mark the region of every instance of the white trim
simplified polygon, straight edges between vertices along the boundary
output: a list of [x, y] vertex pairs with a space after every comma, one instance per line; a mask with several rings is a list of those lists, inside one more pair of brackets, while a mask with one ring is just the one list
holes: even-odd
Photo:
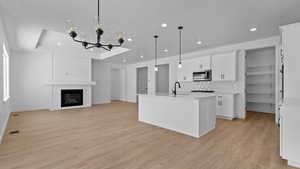
[[2, 55], [3, 63], [3, 101], [6, 102], [9, 100], [10, 96], [10, 82], [9, 84], [10, 79], [10, 75], [9, 68], [10, 70], [9, 63], [10, 65], [9, 56], [7, 50], [7, 49], [4, 43], [3, 44], [3, 51]]
[[0, 144], [2, 144], [5, 132], [5, 131], [7, 127], [8, 121], [10, 116], [10, 112], [9, 112], [4, 120], [4, 122], [3, 126], [0, 131]]
[[96, 85], [96, 82], [92, 81], [50, 81], [46, 84], [49, 85]]
[[288, 165], [294, 167], [300, 168], [300, 163], [292, 161], [288, 161]]
[[233, 117], [222, 115], [216, 115], [217, 118], [228, 120], [233, 120], [235, 118]]

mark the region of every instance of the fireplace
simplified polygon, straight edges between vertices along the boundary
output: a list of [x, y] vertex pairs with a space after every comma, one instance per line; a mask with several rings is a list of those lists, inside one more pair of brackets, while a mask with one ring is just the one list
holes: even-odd
[[61, 107], [67, 107], [78, 106], [82, 106], [83, 104], [83, 89], [62, 89], [61, 92]]

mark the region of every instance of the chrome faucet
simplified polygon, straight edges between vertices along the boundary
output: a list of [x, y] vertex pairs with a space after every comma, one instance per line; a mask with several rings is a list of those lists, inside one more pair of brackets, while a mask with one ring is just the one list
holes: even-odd
[[179, 82], [177, 81], [176, 83], [175, 81], [173, 93], [175, 96], [177, 93], [177, 88], [176, 90], [177, 86], [177, 84], [180, 89], [181, 87], [181, 86]]

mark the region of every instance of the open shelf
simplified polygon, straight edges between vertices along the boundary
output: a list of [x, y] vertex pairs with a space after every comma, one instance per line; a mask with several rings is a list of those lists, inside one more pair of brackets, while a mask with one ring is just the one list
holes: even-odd
[[247, 103], [251, 103], [260, 104], [266, 104], [275, 105], [275, 103], [269, 102], [257, 102], [247, 101]]
[[251, 76], [264, 75], [273, 75], [276, 73], [272, 71], [266, 71], [264, 72], [247, 72], [247, 76]]
[[248, 85], [258, 85], [265, 86], [263, 85], [268, 86], [273, 86], [274, 84], [270, 82], [261, 82], [255, 83], [251, 82], [253, 83], [248, 82], [248, 83], [245, 84]]
[[274, 95], [274, 93], [270, 92], [248, 92], [245, 94], [250, 95]]
[[247, 51], [246, 56], [246, 94], [247, 110], [253, 110], [263, 112], [274, 112], [276, 103], [275, 98], [276, 97], [275, 90], [276, 86], [275, 79], [276, 72], [275, 59], [275, 48], [264, 48], [255, 50]]
[[247, 69], [255, 69], [268, 68], [275, 68], [275, 65], [258, 65], [252, 66], [254, 65], [250, 66], [247, 66]]

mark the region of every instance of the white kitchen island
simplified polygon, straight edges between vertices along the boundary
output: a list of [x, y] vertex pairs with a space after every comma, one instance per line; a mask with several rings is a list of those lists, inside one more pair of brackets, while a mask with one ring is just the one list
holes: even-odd
[[207, 133], [215, 128], [216, 120], [216, 97], [214, 94], [202, 93], [204, 94], [182, 95], [172, 96], [150, 95], [139, 95], [138, 114], [138, 120], [143, 122], [171, 130], [198, 138], [203, 135]]

